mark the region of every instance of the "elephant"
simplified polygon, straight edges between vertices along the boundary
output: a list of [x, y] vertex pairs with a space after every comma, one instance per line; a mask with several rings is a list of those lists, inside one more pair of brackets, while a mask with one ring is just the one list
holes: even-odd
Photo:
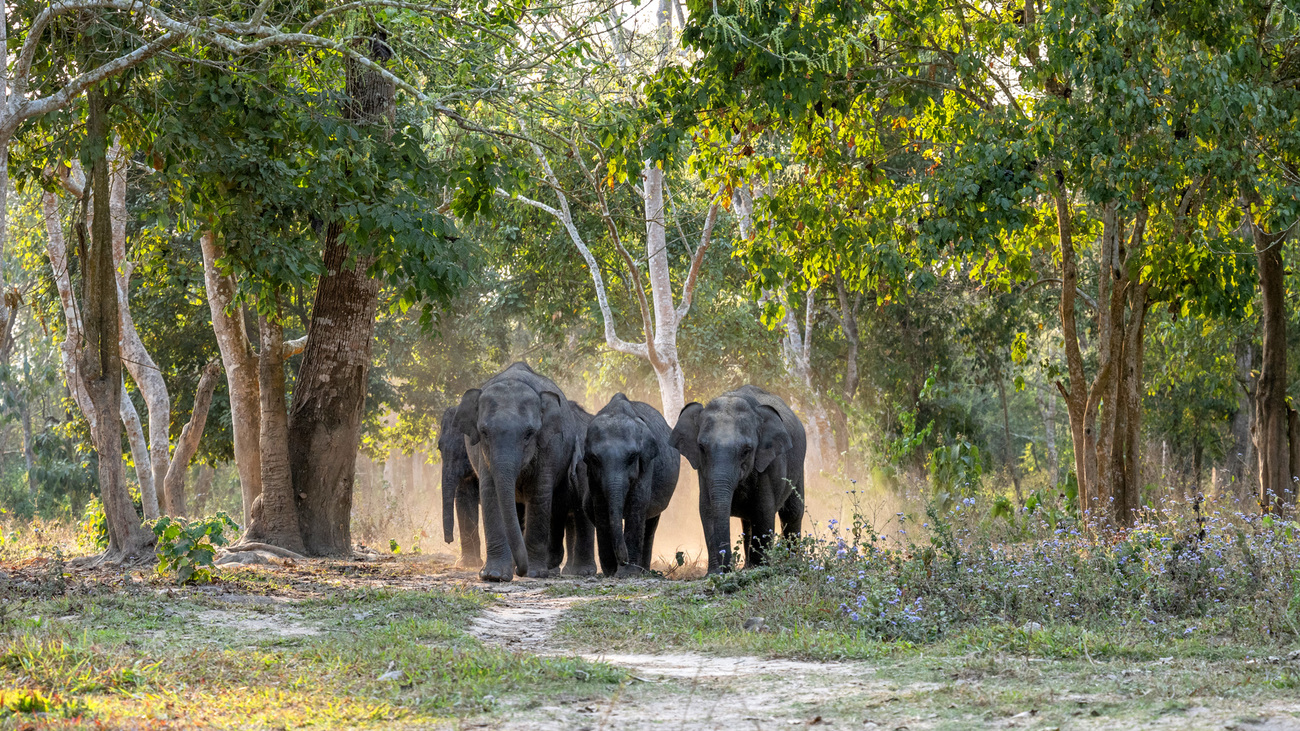
[[441, 418], [437, 447], [441, 455], [442, 471], [441, 481], [444, 535], [445, 543], [453, 542], [455, 525], [459, 522], [461, 549], [460, 567], [468, 569], [478, 569], [482, 564], [479, 530], [479, 481], [472, 467], [463, 435], [455, 426], [457, 406], [446, 408]]
[[662, 513], [667, 507], [676, 488], [680, 467], [680, 454], [672, 445], [672, 432], [663, 416], [649, 404], [631, 401], [620, 392], [591, 421], [585, 432], [579, 482], [584, 486], [583, 509], [595, 527], [601, 567], [606, 576], [628, 576], [648, 570], [653, 557], [654, 536]]
[[[465, 436], [468, 455], [479, 485], [487, 557], [478, 575], [486, 581], [511, 581], [515, 575], [544, 578], [559, 561], [552, 556], [552, 505], [557, 489], [566, 489], [580, 439], [579, 422], [570, 402], [554, 382], [536, 373], [526, 364], [518, 361], [488, 380], [481, 388], [466, 391], [456, 412], [455, 426]], [[523, 526], [518, 516], [517, 504], [525, 506]]]
[[781, 398], [749, 384], [711, 400], [706, 406], [693, 401], [684, 407], [672, 432], [672, 443], [699, 474], [700, 513], [706, 541], [709, 573], [720, 573], [731, 569], [730, 517], [738, 517], [742, 523], [747, 567], [762, 565], [775, 529], [775, 515], [781, 516], [783, 538], [798, 538], [804, 513], [804, 463], [806, 452], [806, 434], [801, 421]]
[[596, 574], [594, 527], [583, 509], [585, 478], [582, 473], [582, 438], [594, 416], [570, 400], [570, 407], [577, 423], [578, 438], [564, 483], [557, 486], [552, 505], [551, 539], [548, 563], [548, 569], [552, 571], [559, 569], [561, 560], [568, 556], [561, 573], [565, 575], [588, 576]]

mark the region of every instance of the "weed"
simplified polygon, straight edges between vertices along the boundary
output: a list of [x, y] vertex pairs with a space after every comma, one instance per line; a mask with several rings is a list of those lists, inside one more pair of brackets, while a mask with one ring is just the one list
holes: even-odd
[[193, 521], [165, 516], [153, 524], [153, 532], [157, 536], [158, 574], [173, 574], [178, 583], [208, 583], [211, 579], [211, 567], [217, 546], [226, 545], [226, 529], [237, 531], [240, 527], [232, 521], [226, 513], [222, 512], [213, 517], [204, 518]]

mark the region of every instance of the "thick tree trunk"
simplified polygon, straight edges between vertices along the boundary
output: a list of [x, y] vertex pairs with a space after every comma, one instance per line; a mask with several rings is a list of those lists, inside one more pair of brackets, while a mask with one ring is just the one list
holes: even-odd
[[222, 254], [211, 231], [205, 231], [200, 238], [204, 267], [204, 277], [211, 318], [226, 375], [230, 403], [235, 459], [241, 485], [244, 526], [250, 525], [253, 503], [262, 492], [260, 438], [261, 400], [259, 388], [258, 358], [248, 338], [243, 314], [234, 304], [236, 289], [233, 277], [220, 274], [215, 263]]
[[169, 516], [187, 516], [185, 493], [185, 476], [191, 461], [198, 448], [205, 427], [213, 393], [220, 376], [220, 365], [214, 361], [205, 367], [197, 386], [190, 420], [185, 424], [178, 439], [164, 482], [164, 492]]
[[104, 557], [108, 561], [122, 560], [137, 555], [153, 541], [153, 535], [143, 528], [122, 479], [121, 420], [110, 416], [120, 411], [122, 365], [119, 346], [117, 283], [113, 258], [108, 162], [105, 155], [108, 138], [107, 101], [98, 89], [88, 91], [87, 137], [95, 155], [91, 171], [95, 213], [90, 242], [82, 242], [82, 324], [86, 341], [82, 356], [81, 370], [89, 398], [100, 418], [92, 436], [98, 457], [98, 475], [109, 535], [109, 547]]
[[[366, 273], [370, 261], [360, 260], [348, 265], [348, 249], [338, 222], [326, 227], [324, 254], [325, 272], [318, 285], [305, 350], [295, 386], [289, 449], [294, 491], [298, 495], [303, 544], [310, 555], [347, 555], [351, 553], [351, 511], [356, 458], [366, 396], [379, 284]], [[347, 68], [348, 117], [361, 125], [387, 125], [393, 118], [394, 86], [377, 73], [349, 60]], [[371, 40], [371, 58], [382, 63], [392, 53], [379, 37]]]
[[305, 552], [291, 469], [289, 427], [286, 406], [284, 366], [282, 356], [282, 329], [278, 322], [263, 315], [259, 317], [260, 342], [262, 347], [259, 364], [261, 480], [262, 491], [255, 503], [245, 540], [270, 544], [301, 554]]

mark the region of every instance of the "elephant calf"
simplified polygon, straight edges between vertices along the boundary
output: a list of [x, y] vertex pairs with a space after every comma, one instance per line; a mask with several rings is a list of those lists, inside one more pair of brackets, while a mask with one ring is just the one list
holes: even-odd
[[455, 425], [457, 407], [450, 407], [444, 411], [440, 425], [437, 447], [441, 455], [442, 471], [441, 481], [443, 512], [444, 538], [447, 543], [452, 543], [455, 525], [459, 522], [461, 547], [460, 566], [467, 569], [478, 569], [482, 564], [479, 530], [479, 481], [473, 470], [465, 443], [465, 436]]
[[601, 567], [606, 575], [626, 575], [647, 570], [653, 557], [653, 542], [661, 513], [667, 508], [676, 486], [680, 467], [680, 453], [671, 445], [672, 433], [662, 415], [649, 404], [631, 401], [620, 392], [591, 420], [586, 430], [578, 481], [584, 485], [583, 508], [596, 527], [596, 541]]
[[782, 399], [751, 385], [720, 395], [705, 406], [695, 402], [685, 406], [672, 433], [672, 443], [699, 473], [700, 511], [708, 554], [709, 574], [728, 570], [731, 565], [730, 516], [742, 520], [747, 566], [762, 565], [765, 560], [765, 550], [775, 531], [775, 515], [781, 515], [783, 537], [799, 537], [804, 510], [804, 463], [806, 451], [806, 434], [799, 419]]

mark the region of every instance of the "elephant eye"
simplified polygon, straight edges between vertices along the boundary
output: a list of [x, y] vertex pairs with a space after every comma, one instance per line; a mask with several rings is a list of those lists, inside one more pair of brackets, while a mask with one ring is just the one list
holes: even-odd
[[525, 430], [524, 435], [525, 439], [531, 439], [536, 433], [536, 429], [530, 427]]

